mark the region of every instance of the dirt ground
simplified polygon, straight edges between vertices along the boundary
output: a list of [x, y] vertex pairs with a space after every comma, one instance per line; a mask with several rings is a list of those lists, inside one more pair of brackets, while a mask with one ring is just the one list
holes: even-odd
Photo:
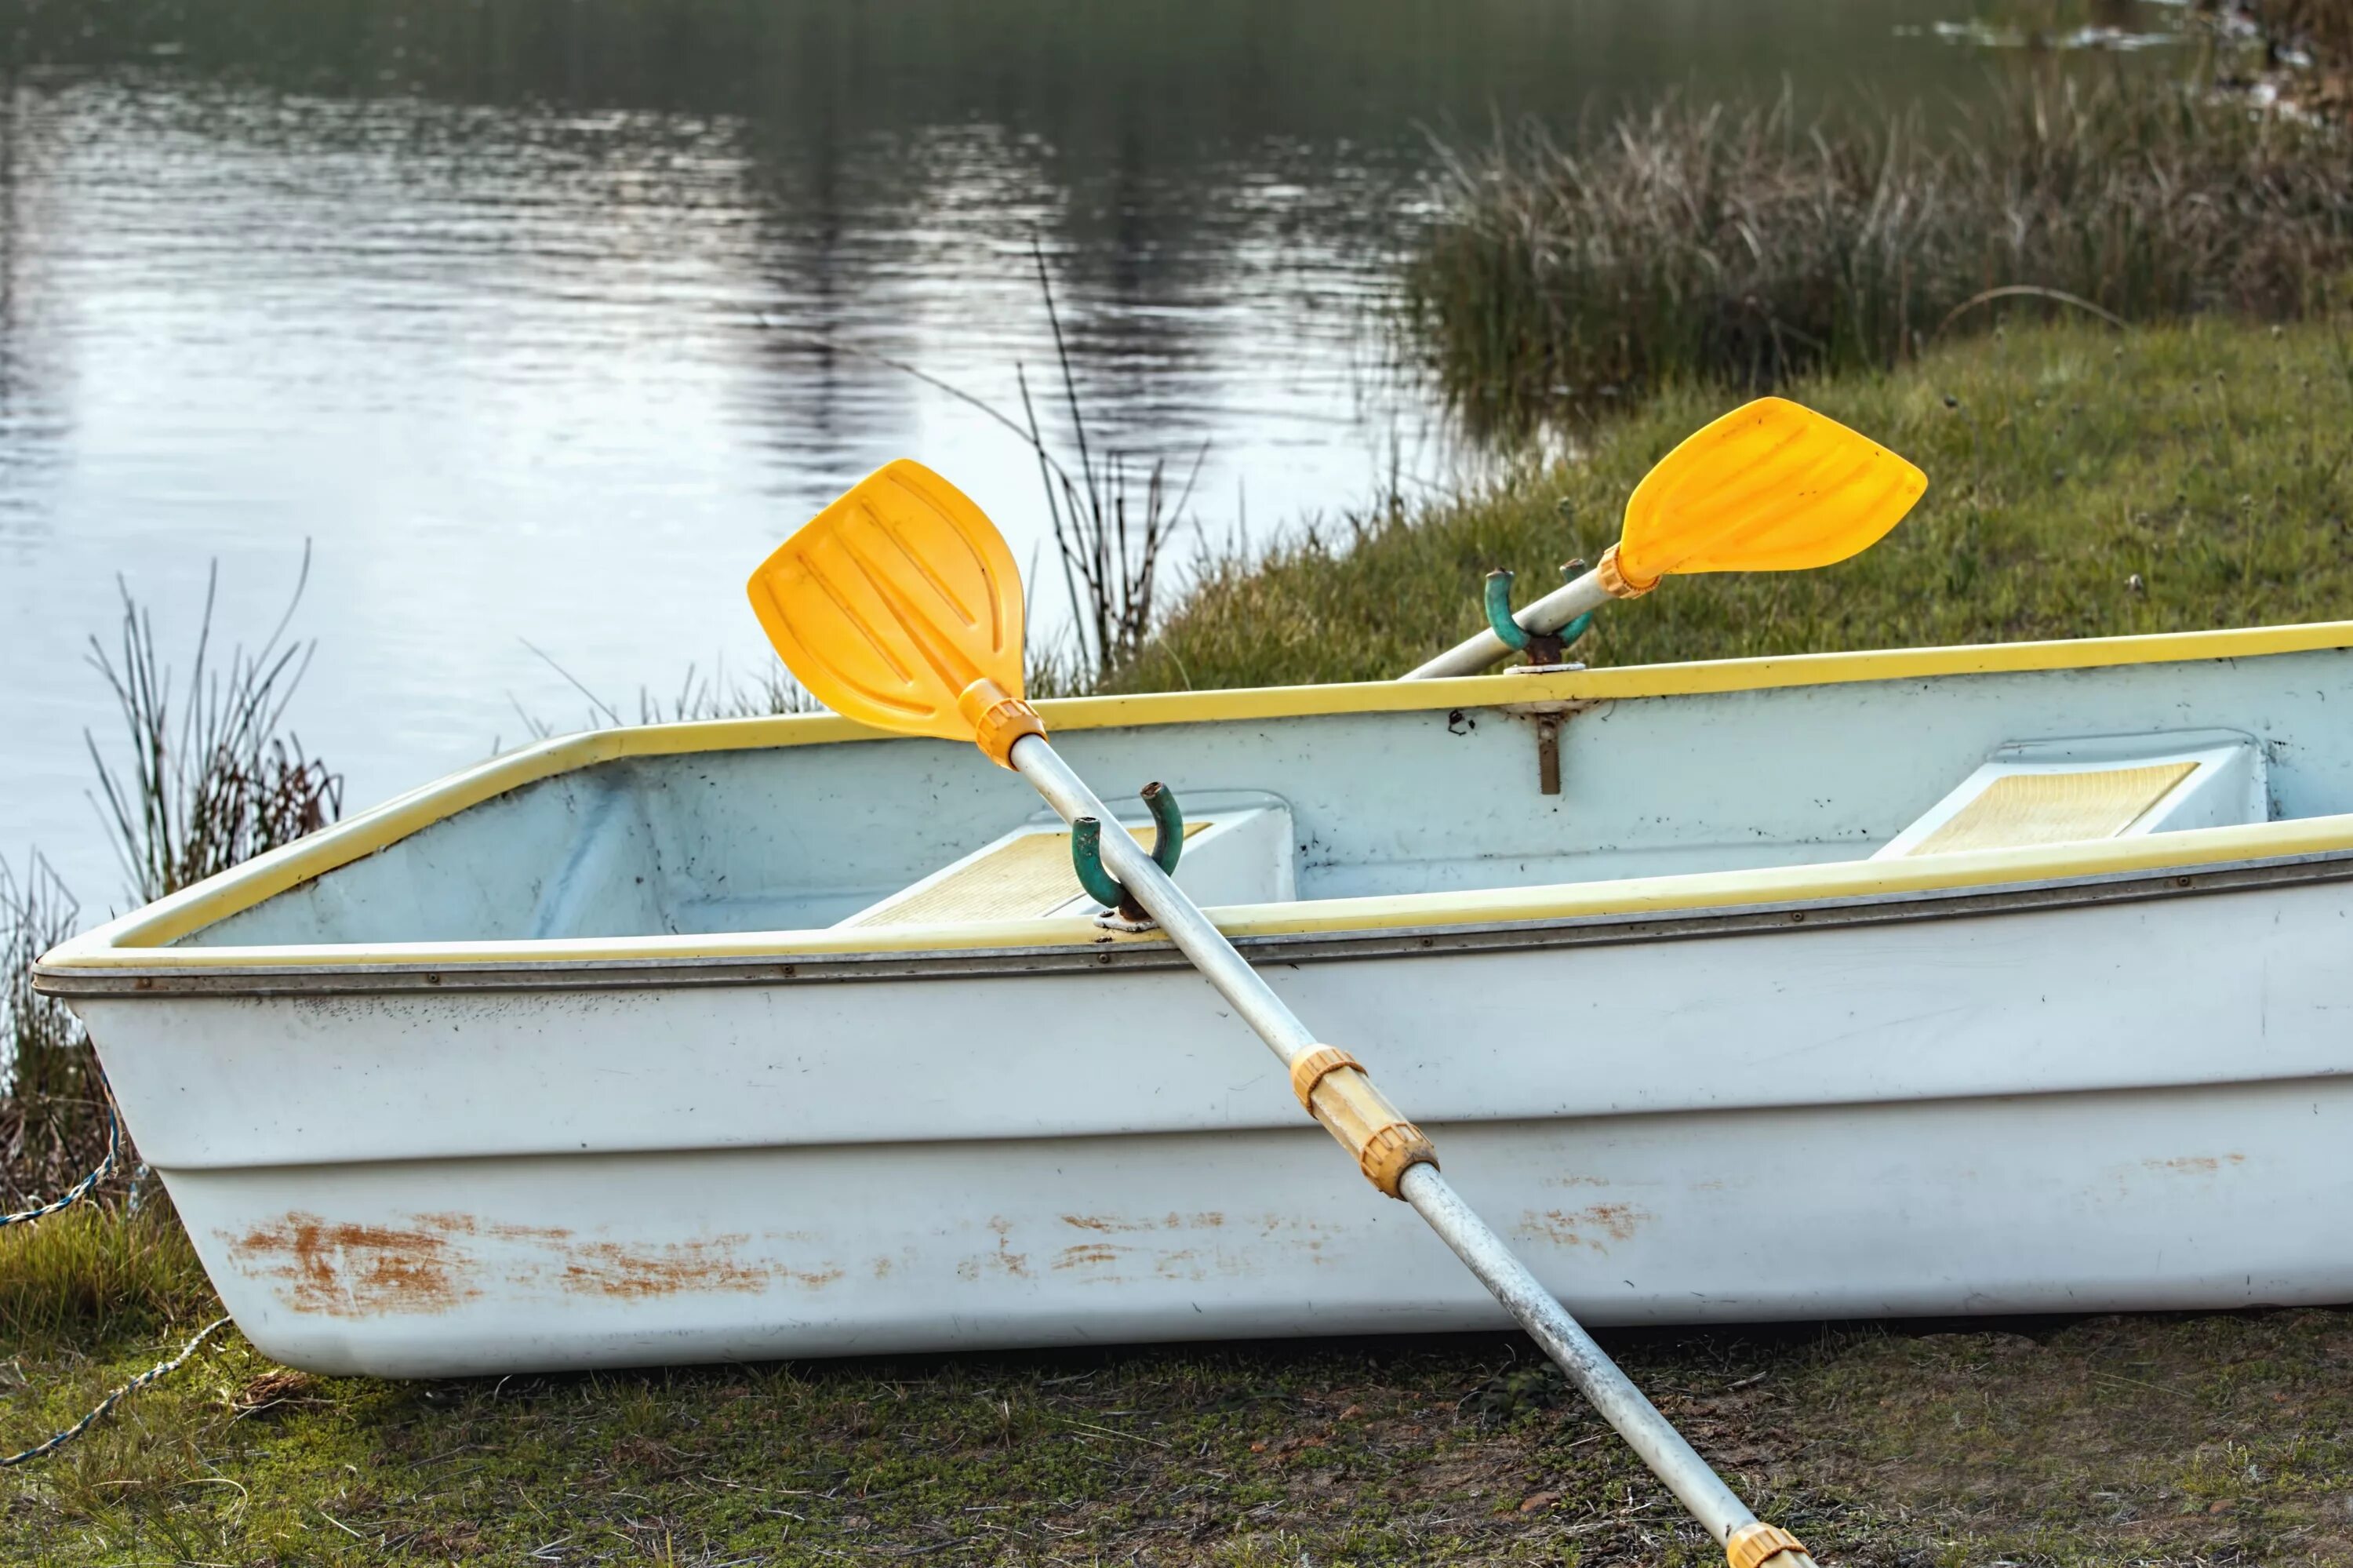
[[[57, 1563], [1157, 1563], [1269, 1568], [1393, 1563], [1706, 1563], [1722, 1558], [1524, 1340], [1495, 1336], [783, 1365], [419, 1383], [319, 1379], [274, 1368], [233, 1336], [64, 1456], [0, 1480], [0, 1558]], [[2304, 1310], [1609, 1336], [1610, 1349], [1761, 1512], [1799, 1532], [1827, 1566], [1917, 1568], [1951, 1564], [2353, 1564], [2353, 1310]], [[126, 1341], [100, 1359], [17, 1356], [0, 1437], [22, 1437], [153, 1357], [153, 1343]]]

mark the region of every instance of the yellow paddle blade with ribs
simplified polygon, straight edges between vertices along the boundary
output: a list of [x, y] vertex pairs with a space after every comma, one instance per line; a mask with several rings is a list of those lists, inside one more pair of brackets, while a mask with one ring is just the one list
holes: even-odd
[[899, 460], [880, 468], [797, 531], [753, 573], [748, 587], [753, 608], [781, 658], [815, 697], [843, 715], [887, 730], [958, 739], [975, 739], [991, 711], [1010, 704], [1021, 707], [1024, 604], [1018, 572], [1008, 545], [979, 507], [938, 474], [913, 461]]
[[1806, 569], [1844, 560], [1883, 537], [1926, 492], [1927, 478], [1917, 467], [1836, 421], [1787, 399], [1766, 397], [1733, 410], [1685, 439], [1642, 480], [1627, 505], [1622, 539], [1614, 548], [1616, 571], [1633, 592], [1645, 591], [1664, 575], [1716, 571]]

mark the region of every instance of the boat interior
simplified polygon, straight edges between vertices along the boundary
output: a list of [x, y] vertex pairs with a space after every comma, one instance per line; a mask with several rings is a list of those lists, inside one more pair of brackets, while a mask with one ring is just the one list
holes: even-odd
[[[1557, 885], [2065, 842], [2353, 812], [2353, 664], [2347, 650], [2326, 648], [2257, 657], [1793, 683], [1606, 698], [1607, 684], [1571, 674], [1482, 681], [1482, 705], [1279, 715], [1216, 694], [1045, 705], [1055, 744], [1140, 838], [1156, 834], [1136, 790], [1164, 780], [1186, 819], [1178, 882], [1208, 906]], [[467, 806], [179, 938], [192, 945], [440, 943], [953, 925], [1096, 911], [1071, 868], [1070, 835], [1023, 782], [960, 742], [839, 738], [839, 727], [787, 717], [745, 740], [744, 725], [640, 731], [632, 754], [560, 772]]]

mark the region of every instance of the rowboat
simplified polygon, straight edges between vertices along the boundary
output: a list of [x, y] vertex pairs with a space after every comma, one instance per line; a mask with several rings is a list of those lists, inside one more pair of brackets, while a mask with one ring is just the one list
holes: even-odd
[[[1580, 1319], [1609, 1324], [2313, 1303], [2353, 1299], [2353, 1255], [2313, 1218], [2353, 1199], [2353, 622], [2243, 630], [1039, 703], [1060, 752], [1095, 780], [1165, 780], [1185, 818], [1176, 879], [1296, 1009], [1356, 1054], [1430, 1133], [1451, 1179]], [[888, 737], [827, 715], [611, 729], [543, 742], [427, 787], [67, 942], [36, 973], [87, 1022], [141, 1151], [161, 1176], [227, 1308], [265, 1353], [320, 1372], [414, 1375], [892, 1351], [1498, 1327], [1504, 1312], [1411, 1215], [1337, 1160], [1263, 1047], [1155, 931], [1115, 928], [1076, 881], [1068, 831], [967, 743]]]

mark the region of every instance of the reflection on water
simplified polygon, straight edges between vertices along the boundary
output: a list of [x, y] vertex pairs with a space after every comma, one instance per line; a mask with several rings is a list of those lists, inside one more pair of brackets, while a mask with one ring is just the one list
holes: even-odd
[[1431, 126], [1467, 126], [1675, 85], [1966, 94], [1983, 63], [1919, 34], [1956, 7], [1932, 0], [1374, 0], [733, 4], [727, 0], [355, 0], [329, 7], [287, 0], [52, 0], [0, 22], [0, 840], [43, 844], [93, 900], [117, 886], [87, 802], [80, 730], [114, 722], [81, 644], [111, 628], [116, 572], [174, 628], [192, 628], [207, 561], [223, 560], [227, 624], [265, 627], [310, 536], [319, 555], [302, 628], [322, 639], [298, 726], [364, 803], [520, 738], [522, 711], [568, 727], [586, 705], [522, 640], [629, 713], [640, 684], [671, 690], [689, 663], [747, 670], [765, 657], [739, 596], [743, 573], [777, 537], [871, 466], [913, 452], [967, 487], [1028, 553], [1040, 545], [1035, 462], [982, 414], [870, 356], [891, 355], [1012, 410], [1015, 365], [1052, 362], [1029, 247], [1048, 254], [1096, 439], [1143, 456], [1209, 450], [1197, 511], [1215, 537], [1363, 501], [1391, 473], [1436, 482], [1459, 461], [1427, 400], [1388, 372], [1370, 324], [1420, 203]]

